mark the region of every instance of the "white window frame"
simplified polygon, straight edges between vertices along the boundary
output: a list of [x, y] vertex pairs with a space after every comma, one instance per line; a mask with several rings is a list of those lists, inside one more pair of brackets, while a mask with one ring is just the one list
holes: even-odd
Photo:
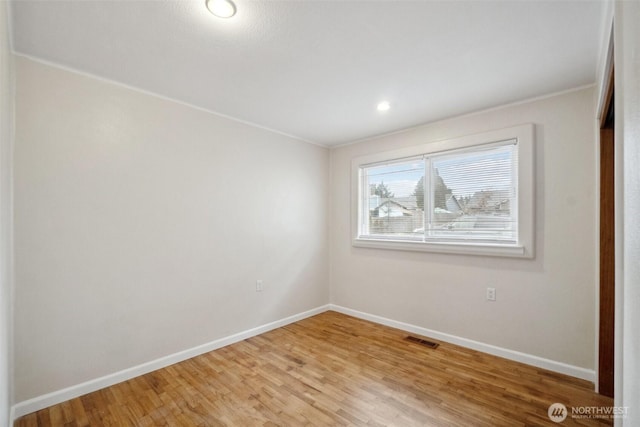
[[[535, 188], [535, 175], [534, 124], [526, 124], [517, 126], [455, 138], [437, 141], [421, 145], [353, 158], [351, 168], [351, 217], [352, 245], [356, 247], [461, 254], [530, 258], [534, 258]], [[516, 139], [517, 147], [517, 192], [518, 196], [517, 211], [518, 232], [515, 243], [511, 242], [431, 241], [396, 240], [392, 238], [378, 238], [360, 235], [359, 219], [364, 217], [364, 209], [361, 192], [361, 168], [378, 163], [398, 161], [405, 159], [444, 153], [451, 151], [483, 146]]]

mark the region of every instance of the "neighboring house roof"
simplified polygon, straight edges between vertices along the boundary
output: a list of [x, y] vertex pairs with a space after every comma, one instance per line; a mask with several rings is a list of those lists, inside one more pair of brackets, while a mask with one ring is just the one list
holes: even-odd
[[510, 190], [484, 190], [474, 193], [466, 207], [469, 210], [502, 210], [509, 209], [510, 205]]
[[409, 210], [415, 210], [418, 208], [416, 196], [395, 197], [391, 198], [381, 198], [378, 196], [370, 196], [369, 201], [369, 206], [370, 210], [378, 208], [382, 206], [391, 204], [396, 205], [404, 209]]
[[[417, 201], [415, 196], [405, 196], [407, 197], [387, 198], [379, 198], [379, 202], [377, 206], [371, 208], [371, 200], [375, 199], [370, 197], [370, 210], [374, 212], [374, 216], [386, 216], [391, 212], [402, 215], [413, 215], [417, 209]], [[389, 215], [394, 217], [394, 214]]]
[[404, 197], [397, 197], [389, 200], [393, 201], [404, 208], [410, 210], [415, 210], [418, 208], [416, 196], [408, 196]]

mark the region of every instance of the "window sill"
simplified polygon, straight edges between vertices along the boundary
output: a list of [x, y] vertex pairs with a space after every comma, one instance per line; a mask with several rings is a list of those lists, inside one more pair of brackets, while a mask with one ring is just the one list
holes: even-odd
[[503, 257], [526, 258], [533, 258], [533, 255], [522, 246], [515, 244], [496, 244], [478, 243], [426, 242], [420, 242], [389, 240], [382, 240], [362, 238], [355, 238], [352, 243], [354, 247], [383, 249], [426, 252], [452, 254], [471, 255], [479, 255]]

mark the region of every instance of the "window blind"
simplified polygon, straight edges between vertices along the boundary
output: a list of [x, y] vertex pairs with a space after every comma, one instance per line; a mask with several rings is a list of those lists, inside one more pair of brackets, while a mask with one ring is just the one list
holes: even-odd
[[517, 214], [517, 145], [515, 139], [456, 151], [438, 153], [361, 167], [361, 205], [360, 236], [382, 239], [436, 241], [453, 241], [516, 242], [518, 233]]

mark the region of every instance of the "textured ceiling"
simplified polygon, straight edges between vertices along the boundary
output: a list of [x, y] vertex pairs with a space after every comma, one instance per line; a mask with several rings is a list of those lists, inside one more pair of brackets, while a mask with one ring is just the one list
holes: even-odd
[[[38, 1], [20, 0], [12, 2], [14, 51], [149, 91], [316, 143], [332, 146], [456, 115], [584, 85], [595, 82], [603, 10], [601, 1], [237, 1], [238, 15], [225, 21], [209, 14], [203, 1]], [[390, 101], [391, 110], [381, 115], [374, 106], [382, 99]]]

